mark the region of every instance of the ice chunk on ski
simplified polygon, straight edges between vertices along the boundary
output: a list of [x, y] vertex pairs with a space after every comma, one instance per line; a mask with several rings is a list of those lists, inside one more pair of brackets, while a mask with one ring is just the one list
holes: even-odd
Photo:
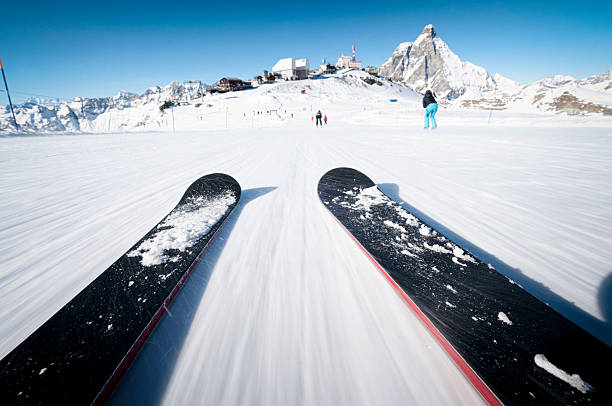
[[579, 374], [573, 374], [571, 375], [559, 368], [553, 364], [542, 354], [538, 354], [533, 358], [536, 365], [575, 388], [579, 390], [581, 393], [585, 393], [595, 391], [595, 388], [591, 385], [584, 381], [582, 379]]
[[453, 250], [453, 255], [458, 258], [469, 262], [476, 263], [476, 262], [472, 256], [465, 254], [464, 250], [456, 246], [455, 246]]
[[468, 264], [462, 263], [460, 262], [457, 257], [453, 257], [452, 260], [454, 263], [462, 267], [466, 267], [467, 265]]
[[341, 204], [354, 210], [359, 210], [367, 212], [371, 212], [371, 207], [376, 205], [387, 204], [390, 200], [375, 186], [367, 188], [360, 190], [358, 194], [351, 190], [345, 191], [344, 194], [350, 197], [352, 201], [345, 200]]
[[452, 251], [441, 246], [437, 244], [430, 245], [426, 242], [424, 242], [424, 247], [432, 251], [441, 253], [446, 254], [450, 254], [453, 252]]
[[395, 229], [403, 233], [407, 232], [406, 231], [406, 229], [400, 225], [388, 220], [385, 220], [383, 223], [388, 227]]
[[419, 229], [419, 233], [424, 236], [430, 236], [431, 234], [431, 229], [428, 227], [422, 224], [421, 225]]
[[512, 322], [507, 315], [503, 312], [499, 312], [498, 315], [498, 320], [508, 325], [512, 325], [513, 324]]

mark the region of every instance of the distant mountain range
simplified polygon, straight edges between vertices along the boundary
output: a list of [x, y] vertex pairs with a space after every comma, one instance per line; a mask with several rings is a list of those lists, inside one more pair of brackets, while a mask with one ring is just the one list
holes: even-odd
[[[341, 75], [335, 75], [344, 88], [346, 95], [361, 87], [374, 84], [384, 89], [403, 89], [407, 92], [423, 93], [428, 89], [433, 90], [439, 102], [461, 109], [492, 109], [531, 113], [536, 112], [565, 113], [569, 115], [597, 115], [612, 116], [612, 70], [580, 80], [567, 76], [554, 76], [524, 86], [498, 74], [491, 75], [483, 68], [459, 58], [438, 35], [432, 25], [427, 25], [414, 42], [402, 42], [380, 68], [379, 76], [385, 77], [396, 83], [391, 87], [387, 86], [387, 81], [373, 77], [364, 72], [359, 72], [360, 81], [348, 81]], [[160, 107], [171, 100], [176, 105], [190, 105], [197, 108], [206, 102], [205, 91], [212, 86], [196, 81], [184, 83], [175, 82], [163, 87], [157, 86], [148, 88], [142, 95], [122, 92], [113, 97], [97, 98], [77, 98], [67, 102], [31, 99], [15, 108], [18, 123], [24, 132], [105, 132], [168, 127], [169, 118]], [[0, 106], [0, 132], [15, 132], [13, 120], [8, 106]], [[414, 100], [419, 98], [415, 93]]]
[[380, 66], [380, 75], [403, 84], [421, 94], [428, 89], [433, 90], [439, 100], [468, 108], [494, 109], [501, 110], [506, 109], [526, 111], [540, 110], [573, 115], [582, 114], [595, 114], [612, 115], [612, 70], [580, 80], [567, 76], [557, 76], [522, 86], [512, 80], [497, 74], [491, 75], [483, 68], [466, 61], [461, 60], [438, 35], [432, 25], [427, 25], [414, 42], [404, 42], [399, 44], [391, 56]]
[[602, 74], [591, 76], [579, 80], [572, 77], [559, 75], [541, 80], [521, 87], [519, 91], [511, 95], [506, 103], [510, 106], [522, 106], [525, 111], [530, 106], [546, 111], [565, 113], [573, 115], [601, 114], [612, 117], [612, 69]]
[[[121, 92], [114, 97], [98, 98], [76, 98], [69, 102], [46, 101], [30, 100], [15, 107], [18, 122], [22, 131], [93, 132], [119, 131], [123, 129], [133, 129], [144, 126], [154, 124], [158, 121], [167, 121], [162, 116], [160, 107], [164, 102], [171, 101], [176, 105], [187, 104], [195, 104], [202, 101], [208, 85], [197, 82], [182, 83], [174, 82], [164, 87], [156, 86], [148, 88], [142, 95], [125, 92]], [[0, 106], [0, 130], [14, 131], [13, 121], [8, 106]]]

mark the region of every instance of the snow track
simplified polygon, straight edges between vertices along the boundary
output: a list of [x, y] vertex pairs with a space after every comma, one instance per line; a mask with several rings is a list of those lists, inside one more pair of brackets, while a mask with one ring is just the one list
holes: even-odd
[[[0, 356], [4, 356], [138, 240], [174, 206], [189, 183], [205, 173], [224, 172], [236, 178], [243, 188], [243, 200], [160, 324], [111, 400], [116, 403], [211, 404], [472, 404], [483, 401], [398, 296], [319, 202], [315, 187], [321, 175], [332, 167], [351, 166], [367, 172], [388, 194], [392, 192], [484, 253], [504, 272], [565, 314], [603, 337], [611, 335], [598, 304], [599, 290], [612, 262], [611, 167], [612, 145], [609, 129], [563, 130], [445, 128], [427, 134], [394, 126], [372, 128], [342, 124], [336, 119], [325, 129], [311, 128], [309, 114], [279, 128], [169, 134], [156, 133], [10, 138], [0, 138], [0, 264]], [[335, 118], [332, 106], [327, 115]]]

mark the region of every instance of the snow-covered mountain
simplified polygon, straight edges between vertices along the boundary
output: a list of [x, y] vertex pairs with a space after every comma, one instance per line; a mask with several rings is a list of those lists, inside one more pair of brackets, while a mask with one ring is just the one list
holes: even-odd
[[[15, 106], [15, 112], [17, 120], [22, 130], [28, 132], [34, 131], [89, 132], [117, 131], [122, 129], [147, 128], [159, 127], [162, 123], [167, 124], [164, 112], [160, 110], [160, 106], [167, 101], [172, 101], [177, 105], [195, 103], [204, 96], [206, 89], [210, 86], [197, 82], [191, 82], [183, 83], [173, 82], [163, 87], [158, 86], [150, 87], [141, 95], [125, 92], [121, 92], [112, 97], [100, 98], [76, 98], [69, 102], [65, 102], [30, 99], [24, 103]], [[12, 117], [8, 106], [0, 106], [0, 130], [14, 130]]]
[[421, 93], [428, 89], [433, 90], [438, 97], [451, 101], [459, 98], [466, 99], [480, 98], [482, 95], [496, 90], [501, 93], [512, 94], [521, 87], [515, 82], [498, 74], [492, 76], [483, 68], [466, 61], [462, 61], [437, 34], [432, 24], [426, 26], [414, 42], [405, 42], [400, 44], [391, 56], [380, 68], [380, 75], [405, 84], [414, 90]]
[[423, 31], [414, 42], [402, 42], [380, 68], [380, 75], [403, 84], [422, 94], [427, 88], [433, 90], [439, 99], [445, 100], [463, 108], [504, 110], [509, 109], [525, 112], [541, 111], [574, 115], [597, 114], [612, 115], [612, 70], [580, 80], [567, 76], [559, 75], [522, 86], [516, 82], [497, 73], [492, 75], [483, 68], [466, 61], [462, 61], [437, 34], [432, 24], [425, 26]]
[[541, 110], [571, 115], [600, 114], [612, 117], [612, 69], [602, 74], [591, 76], [579, 80], [569, 76], [557, 75], [551, 78], [547, 78], [524, 86], [509, 99], [508, 103], [511, 108], [526, 110], [537, 108]]
[[[390, 59], [383, 65], [382, 74], [390, 76], [393, 81], [375, 77], [363, 71], [351, 70], [318, 77], [314, 80], [283, 82], [263, 85], [247, 91], [209, 95], [205, 91], [208, 86], [197, 82], [179, 83], [175, 82], [163, 87], [150, 87], [141, 95], [122, 92], [113, 97], [101, 98], [76, 98], [69, 102], [31, 99], [17, 106], [15, 110], [21, 131], [33, 133], [50, 132], [105, 132], [174, 129], [200, 128], [209, 126], [211, 116], [225, 116], [232, 104], [241, 106], [239, 114], [245, 119], [256, 111], [279, 111], [295, 104], [308, 103], [308, 107], [321, 103], [360, 103], [364, 111], [373, 103], [384, 103], [384, 111], [396, 112], [389, 108], [389, 100], [397, 100], [412, 112], [421, 114], [420, 93], [431, 87], [446, 108], [462, 111], [466, 109], [507, 110], [522, 113], [532, 113], [612, 116], [612, 71], [580, 80], [567, 76], [556, 76], [523, 86], [498, 74], [491, 75], [484, 69], [460, 60], [437, 35], [432, 26], [428, 26], [414, 43], [402, 43]], [[15, 131], [9, 106], [0, 106], [0, 133], [11, 133]], [[172, 100], [179, 109], [159, 109], [163, 104]], [[173, 119], [181, 109], [181, 117], [189, 118], [178, 123]], [[236, 114], [235, 106], [228, 114]], [[365, 114], [355, 120], [362, 120]], [[248, 120], [243, 124], [252, 125]]]
[[[416, 111], [420, 96], [407, 87], [384, 79], [376, 78], [363, 71], [347, 71], [310, 81], [282, 81], [257, 87], [251, 90], [221, 94], [205, 94], [205, 87], [198, 82], [181, 84], [175, 82], [163, 87], [151, 87], [141, 95], [123, 92], [111, 98], [76, 98], [69, 102], [38, 103], [31, 101], [16, 106], [17, 121], [23, 132], [106, 132], [152, 130], [179, 128], [199, 128], [210, 125], [211, 117], [239, 114], [247, 126], [251, 126], [250, 117], [253, 111], [267, 112], [266, 118], [272, 119], [271, 111], [278, 113], [283, 106], [305, 103], [315, 104], [333, 102], [359, 103], [363, 105], [379, 100], [388, 103], [390, 98], [409, 103]], [[9, 107], [3, 105], [0, 109], [0, 133], [15, 131]], [[172, 111], [159, 109], [163, 104], [171, 99], [177, 107]]]

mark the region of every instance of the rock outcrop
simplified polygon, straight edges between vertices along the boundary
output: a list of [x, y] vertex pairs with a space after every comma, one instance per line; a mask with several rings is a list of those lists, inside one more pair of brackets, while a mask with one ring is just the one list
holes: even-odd
[[426, 26], [414, 42], [405, 42], [400, 44], [391, 56], [380, 68], [380, 75], [405, 84], [412, 89], [421, 93], [428, 89], [432, 90], [438, 98], [444, 98], [450, 101], [458, 98], [481, 99], [485, 93], [497, 90], [501, 93], [507, 93], [510, 88], [519, 88], [518, 84], [497, 74], [493, 77], [483, 68], [461, 60], [436, 33], [432, 24]]

